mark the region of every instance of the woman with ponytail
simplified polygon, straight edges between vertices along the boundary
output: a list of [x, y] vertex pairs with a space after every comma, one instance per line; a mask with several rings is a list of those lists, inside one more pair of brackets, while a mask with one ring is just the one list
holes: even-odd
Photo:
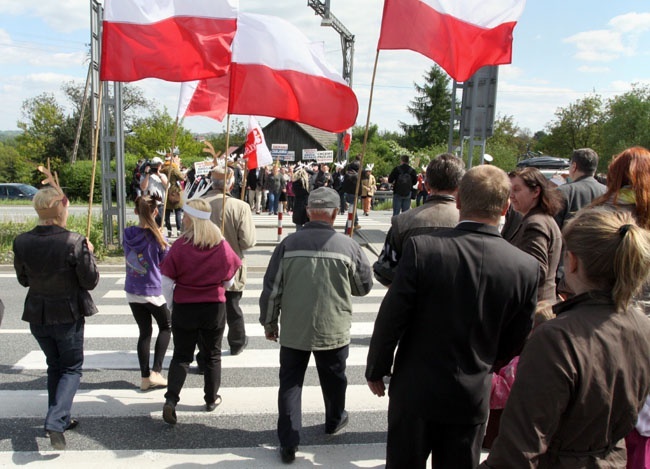
[[564, 260], [566, 279], [575, 296], [552, 307], [557, 317], [541, 325], [529, 339], [521, 355], [515, 381], [501, 420], [499, 434], [483, 467], [518, 467], [569, 468], [596, 467], [625, 468], [627, 460], [625, 438], [635, 426], [638, 413], [650, 390], [650, 321], [641, 311], [634, 299], [645, 282], [650, 268], [650, 232], [638, 226], [630, 213], [599, 208], [590, 208], [581, 211], [565, 225], [563, 232], [566, 249]]
[[[162, 292], [162, 279], [160, 265], [168, 250], [168, 244], [155, 220], [158, 213], [158, 201], [148, 195], [137, 197], [135, 204], [135, 213], [139, 219], [138, 225], [125, 228], [123, 241], [126, 265], [126, 276], [125, 289], [128, 303], [139, 329], [137, 351], [141, 374], [141, 390], [145, 391], [156, 386], [167, 386], [167, 381], [161, 374], [163, 362], [171, 337], [171, 315]], [[152, 335], [152, 317], [157, 322], [159, 332], [155, 343], [153, 365], [150, 369], [150, 347]]]

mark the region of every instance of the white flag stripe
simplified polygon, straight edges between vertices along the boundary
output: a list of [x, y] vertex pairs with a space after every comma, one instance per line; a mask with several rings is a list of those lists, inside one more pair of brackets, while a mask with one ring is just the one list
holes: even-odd
[[[333, 81], [346, 84], [338, 71], [325, 60], [322, 45], [313, 46], [312, 42], [294, 25], [279, 17], [253, 14], [241, 14], [238, 20], [238, 32], [235, 36], [232, 47], [232, 62], [239, 64], [256, 64], [265, 65], [276, 70], [292, 70], [314, 76], [325, 77]], [[273, 47], [279, 43], [283, 47]]]
[[185, 82], [181, 83], [181, 88], [178, 107], [177, 112], [177, 118], [181, 119], [184, 117], [188, 107], [197, 88], [200, 82], [201, 81], [192, 81], [190, 82]]
[[[139, 366], [136, 351], [112, 351], [84, 350], [84, 369], [110, 369], [139, 370]], [[231, 356], [228, 351], [222, 351], [222, 368], [279, 368], [279, 347], [271, 349], [255, 349], [247, 348], [245, 352], [236, 356]], [[44, 354], [39, 350], [32, 350], [12, 366], [12, 370], [46, 370], [46, 365]], [[365, 366], [368, 350], [368, 346], [351, 346], [349, 350], [349, 357], [347, 361], [347, 366]], [[164, 368], [167, 369], [174, 350], [168, 350], [164, 362]], [[310, 367], [316, 366], [312, 355], [309, 363]]]
[[449, 15], [466, 22], [488, 29], [494, 28], [504, 23], [517, 21], [523, 12], [525, 5], [525, 1], [517, 0], [464, 0], [460, 2], [456, 0], [420, 0], [438, 12]]
[[[18, 454], [8, 451], [0, 453], [0, 467], [13, 467], [20, 461], [28, 461], [30, 469], [54, 468], [50, 455], [56, 455], [56, 465], [68, 469], [85, 469], [99, 466], [114, 469], [156, 469], [176, 467], [217, 467], [221, 468], [238, 467], [250, 469], [269, 469], [287, 467], [279, 459], [277, 447], [261, 445], [252, 447], [195, 449], [141, 450], [105, 450], [73, 451], [69, 450], [53, 453], [49, 449], [44, 451], [22, 451]], [[300, 446], [294, 467], [373, 468], [385, 466], [385, 443], [365, 443], [361, 444]]]
[[[106, 389], [86, 390], [79, 390], [74, 399], [74, 415], [79, 418], [90, 417], [127, 417], [149, 415], [160, 418], [166, 389], [159, 388], [144, 392], [140, 391], [135, 382], [138, 374], [131, 389], [111, 389], [109, 399]], [[256, 415], [277, 413], [277, 385], [264, 387], [220, 387], [219, 392], [223, 401], [214, 413], [216, 419], [221, 415]], [[0, 391], [0, 412], [3, 418], [34, 418], [43, 416], [43, 409], [47, 409], [47, 390], [33, 391], [21, 390], [19, 391]], [[380, 399], [373, 396], [367, 385], [348, 385], [346, 393], [346, 411], [387, 411], [388, 399]], [[182, 416], [199, 413], [204, 414], [204, 388], [182, 388], [181, 399], [176, 409], [180, 422], [192, 420]], [[319, 386], [303, 386], [302, 403], [303, 413], [324, 412], [322, 392]]]
[[173, 17], [179, 17], [224, 18], [237, 19], [239, 0], [221, 0], [216, 2], [212, 0], [172, 1], [130, 0], [111, 0], [105, 3], [104, 20], [114, 22], [122, 22], [136, 24], [152, 24]]

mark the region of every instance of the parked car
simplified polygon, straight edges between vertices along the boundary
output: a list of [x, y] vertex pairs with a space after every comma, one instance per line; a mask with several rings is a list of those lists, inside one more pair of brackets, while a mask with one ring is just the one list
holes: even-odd
[[32, 200], [34, 196], [39, 190], [34, 187], [28, 184], [16, 183], [0, 183], [0, 200]]

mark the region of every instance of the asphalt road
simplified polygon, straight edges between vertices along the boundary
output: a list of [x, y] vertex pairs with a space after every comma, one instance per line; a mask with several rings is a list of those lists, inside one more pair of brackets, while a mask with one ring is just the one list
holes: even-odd
[[[246, 317], [249, 346], [241, 355], [232, 358], [227, 351], [223, 354], [222, 391], [224, 403], [212, 414], [202, 410], [202, 377], [196, 374], [188, 375], [179, 406], [179, 423], [173, 428], [162, 421], [163, 390], [140, 392], [136, 353], [137, 329], [123, 294], [123, 266], [102, 264], [100, 283], [92, 294], [101, 312], [87, 320], [85, 346], [86, 363], [81, 385], [72, 411], [82, 422], [74, 431], [67, 432], [68, 449], [64, 453], [52, 451], [42, 428], [46, 405], [45, 361], [25, 322], [20, 320], [26, 290], [18, 284], [11, 266], [0, 266], [0, 296], [7, 307], [0, 334], [0, 468], [25, 464], [54, 467], [196, 467], [200, 465], [232, 468], [281, 467], [277, 453], [276, 418], [278, 345], [264, 340], [262, 327], [257, 322], [261, 279], [277, 239], [277, 218], [262, 215], [254, 217], [260, 243], [248, 253], [250, 283], [242, 301]], [[374, 319], [385, 290], [377, 283], [370, 296], [354, 300], [355, 308], [351, 357], [348, 362], [348, 409], [351, 416], [350, 425], [338, 436], [324, 435], [322, 398], [315, 369], [311, 366], [305, 379], [301, 450], [293, 467], [383, 467], [387, 400], [376, 398], [367, 390], [363, 376], [366, 353]], [[367, 247], [366, 253], [370, 261], [382, 243], [390, 221], [390, 212], [380, 212], [362, 218], [357, 240]], [[7, 216], [26, 217], [32, 208], [1, 206], [0, 220]], [[291, 223], [285, 220], [284, 237], [293, 231]], [[346, 218], [340, 215], [336, 225], [342, 231]], [[165, 363], [166, 370], [173, 347], [171, 343]]]

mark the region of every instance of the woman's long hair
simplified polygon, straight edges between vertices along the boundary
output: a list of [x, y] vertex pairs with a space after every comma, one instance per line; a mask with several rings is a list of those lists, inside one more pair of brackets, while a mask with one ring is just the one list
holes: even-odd
[[563, 200], [562, 196], [558, 190], [552, 186], [540, 170], [533, 167], [525, 167], [510, 172], [508, 176], [512, 178], [517, 176], [521, 178], [525, 185], [531, 190], [537, 187], [541, 188], [537, 206], [541, 208], [544, 213], [553, 216], [562, 208]]
[[[219, 244], [223, 239], [220, 229], [209, 219], [202, 219], [192, 216], [185, 212], [183, 216], [190, 218], [191, 224], [185, 226], [182, 237], [186, 238], [186, 242], [190, 242], [197, 247], [204, 249], [209, 249]], [[187, 202], [187, 205], [202, 212], [210, 213], [211, 209], [210, 204], [206, 201], [202, 199], [193, 199]]]
[[617, 207], [622, 189], [627, 187], [634, 193], [635, 213], [637, 224], [646, 229], [650, 229], [650, 150], [640, 146], [636, 146], [627, 149], [615, 156], [609, 164], [607, 178], [607, 190], [604, 195], [594, 201], [592, 205], [599, 205], [611, 203]]
[[153, 234], [161, 248], [165, 248], [169, 245], [162, 234], [161, 230], [155, 221], [154, 217], [154, 213], [157, 208], [157, 200], [148, 195], [138, 196], [135, 202], [135, 212], [138, 216], [141, 224]]
[[585, 274], [589, 283], [598, 289], [611, 292], [618, 311], [625, 311], [630, 301], [646, 282], [650, 266], [650, 232], [638, 226], [630, 213], [599, 207], [582, 209], [564, 227], [563, 234], [567, 251], [576, 255], [583, 265]]

